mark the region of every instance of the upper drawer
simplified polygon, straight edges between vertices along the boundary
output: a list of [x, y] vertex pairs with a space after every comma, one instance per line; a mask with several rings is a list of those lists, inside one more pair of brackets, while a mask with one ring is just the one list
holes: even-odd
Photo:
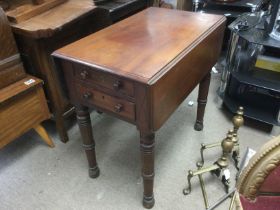
[[134, 87], [133, 82], [128, 81], [109, 74], [98, 71], [90, 67], [79, 64], [74, 64], [75, 66], [75, 77], [95, 85], [101, 86], [118, 93], [133, 97], [134, 95]]

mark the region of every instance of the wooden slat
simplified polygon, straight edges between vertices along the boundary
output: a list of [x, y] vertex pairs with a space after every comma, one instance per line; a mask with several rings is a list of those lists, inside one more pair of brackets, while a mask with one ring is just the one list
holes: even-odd
[[[53, 8], [46, 12], [40, 14], [28, 20], [21, 22], [17, 24], [12, 24], [13, 31], [17, 34], [21, 34], [28, 37], [41, 38], [52, 37], [55, 32], [62, 30], [66, 25], [78, 20], [82, 17], [89, 14], [93, 13], [96, 8], [98, 7], [94, 6], [93, 0], [68, 0], [68, 1], [60, 5]], [[16, 9], [16, 3], [15, 5], [10, 5]], [[16, 2], [19, 4], [22, 2]]]
[[44, 3], [34, 5], [30, 4], [21, 6], [16, 8], [16, 9], [9, 11], [6, 13], [9, 20], [10, 21], [16, 23], [18, 23], [29, 19], [42, 13], [47, 11], [52, 8], [57, 6], [67, 1], [68, 0], [49, 0], [45, 2], [42, 2]]
[[21, 62], [20, 63], [13, 65], [10, 66], [4, 69], [1, 69], [0, 67], [0, 89], [5, 87], [13, 83], [19, 81], [17, 80], [23, 79], [26, 75], [24, 68]]
[[18, 53], [18, 52], [14, 38], [8, 21], [4, 11], [3, 11], [1, 7], [0, 8], [0, 44], [1, 48], [0, 53], [0, 60], [2, 60], [12, 56]]
[[11, 67], [11, 66], [19, 64], [21, 62], [20, 57], [20, 55], [19, 54], [15, 54], [15, 55], [8, 57], [2, 60], [0, 60], [0, 71], [7, 68]]
[[[6, 101], [21, 93], [22, 93], [35, 86], [43, 82], [39, 79], [35, 77], [31, 76], [27, 76], [27, 77], [4, 88], [0, 89], [0, 105]], [[36, 81], [32, 83], [29, 85], [25, 85], [27, 84], [23, 83], [31, 79], [35, 80]]]
[[0, 32], [1, 30], [0, 37], [0, 88], [3, 88], [12, 83], [17, 81], [21, 79], [25, 76], [25, 72], [18, 53], [17, 47], [10, 27], [9, 23], [3, 10], [0, 7]]

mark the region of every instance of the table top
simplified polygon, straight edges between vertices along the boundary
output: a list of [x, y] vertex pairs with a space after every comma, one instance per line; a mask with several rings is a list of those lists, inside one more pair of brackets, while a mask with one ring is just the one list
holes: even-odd
[[225, 17], [217, 15], [194, 13], [190, 12], [151, 7], [139, 13], [113, 25], [64, 47], [54, 52], [54, 56], [82, 63], [118, 75], [134, 79], [146, 83], [154, 81], [170, 69], [170, 65], [173, 65], [189, 52], [205, 38], [225, 21]]
[[[97, 8], [94, 4], [92, 0], [68, 0], [68, 1], [49, 10], [28, 20], [15, 24], [11, 23], [14, 32], [26, 35], [32, 37], [36, 38], [40, 38], [52, 36], [52, 34], [61, 29], [61, 27], [76, 20], [80, 17], [92, 11]], [[15, 0], [15, 5], [17, 2]]]

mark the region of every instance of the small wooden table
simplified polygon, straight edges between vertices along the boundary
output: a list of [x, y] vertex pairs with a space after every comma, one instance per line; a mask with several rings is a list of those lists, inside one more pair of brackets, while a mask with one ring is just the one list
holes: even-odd
[[197, 118], [195, 126], [196, 130], [202, 130], [203, 124], [203, 116], [207, 98], [210, 79], [210, 70], [217, 60], [220, 52], [225, 24], [225, 17], [221, 16], [195, 13], [156, 8], [149, 8], [141, 12], [107, 28], [62, 48], [53, 53], [57, 67], [63, 70], [65, 75], [71, 102], [75, 104], [78, 121], [83, 140], [83, 145], [89, 162], [89, 175], [93, 178], [98, 177], [99, 169], [96, 162], [95, 149], [95, 143], [93, 137], [88, 107], [93, 107], [99, 110], [136, 125], [140, 133], [140, 144], [142, 160], [142, 175], [144, 182], [144, 192], [143, 205], [147, 208], [152, 208], [154, 204], [153, 188], [154, 176], [154, 134], [164, 123], [195, 87], [200, 83], [199, 89]]

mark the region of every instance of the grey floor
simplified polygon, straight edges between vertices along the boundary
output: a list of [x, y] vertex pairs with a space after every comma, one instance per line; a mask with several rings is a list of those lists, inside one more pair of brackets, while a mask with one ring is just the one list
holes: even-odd
[[[135, 127], [127, 123], [113, 118], [105, 114], [100, 115], [94, 112], [91, 117], [96, 141], [97, 157], [101, 172], [99, 179], [92, 179], [88, 177], [86, 157], [81, 146], [81, 138], [77, 125], [73, 122], [69, 130], [70, 141], [66, 144], [61, 143], [54, 129], [53, 123], [49, 122], [45, 124], [56, 145], [53, 149], [47, 147], [35, 132], [31, 131], [10, 144], [0, 151], [0, 210], [24, 209], [28, 210], [33, 209], [69, 210], [74, 209], [107, 209], [126, 210], [143, 209], [141, 204], [142, 192], [142, 181], [140, 175], [140, 161], [138, 132]], [[187, 106], [190, 100], [196, 101], [197, 89], [190, 95], [156, 134], [156, 145], [155, 186], [154, 190], [156, 202], [153, 210], [204, 209], [202, 197], [197, 178], [193, 178], [193, 192], [187, 196], [182, 195], [182, 189], [186, 184], [187, 170], [195, 168], [195, 162], [199, 160], [199, 152], [200, 144], [214, 142], [223, 138], [228, 129], [232, 126], [230, 121], [232, 116], [227, 110], [218, 106], [215, 92], [219, 83], [219, 75], [213, 75], [205, 118], [204, 131], [200, 132], [194, 131], [193, 126], [196, 113], [196, 103], [192, 106]], [[247, 119], [247, 124], [240, 129], [241, 152], [243, 153], [248, 146], [254, 149], [258, 148], [273, 136], [268, 126]], [[214, 177], [208, 174], [204, 176], [210, 203], [212, 203], [225, 193], [221, 183]], [[206, 153], [208, 160], [206, 164], [210, 164], [221, 154], [220, 149], [214, 149]], [[227, 209], [228, 200], [216, 209]], [[232, 174], [236, 173], [232, 169]]]

